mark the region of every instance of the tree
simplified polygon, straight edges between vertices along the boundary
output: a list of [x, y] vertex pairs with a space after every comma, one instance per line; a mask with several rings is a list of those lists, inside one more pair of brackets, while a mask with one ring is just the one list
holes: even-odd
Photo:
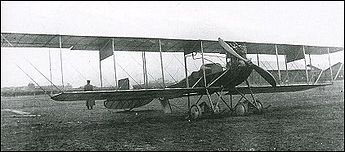
[[28, 85], [28, 88], [31, 89], [35, 89], [35, 84], [34, 84], [30, 82]]

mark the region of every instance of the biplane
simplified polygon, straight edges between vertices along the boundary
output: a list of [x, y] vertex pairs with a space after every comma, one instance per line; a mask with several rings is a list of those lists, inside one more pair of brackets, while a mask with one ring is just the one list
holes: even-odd
[[[331, 53], [343, 50], [341, 47], [328, 47], [297, 45], [239, 42], [225, 41], [220, 38], [216, 41], [212, 40], [198, 40], [153, 38], [123, 37], [76, 36], [70, 35], [40, 34], [12, 33], [1, 33], [1, 47], [36, 47], [59, 48], [69, 48], [72, 50], [94, 50], [99, 51], [100, 64], [103, 59], [113, 56], [114, 58], [115, 86], [118, 86], [116, 75], [115, 56], [114, 51], [121, 51], [159, 52], [161, 67], [163, 87], [152, 89], [148, 88], [119, 90], [75, 91], [70, 92], [66, 91], [61, 92], [52, 96], [51, 99], [57, 101], [73, 101], [93, 99], [94, 100], [104, 100], [104, 106], [109, 109], [123, 109], [131, 110], [148, 104], [158, 98], [165, 113], [171, 113], [172, 110], [168, 99], [187, 97], [188, 101], [188, 113], [189, 119], [197, 119], [206, 114], [216, 114], [220, 112], [220, 102], [223, 102], [230, 111], [238, 115], [245, 115], [252, 112], [261, 114], [264, 108], [261, 102], [253, 94], [260, 93], [289, 92], [305, 90], [330, 84], [332, 83], [316, 84], [312, 84], [308, 83], [295, 85], [282, 85], [271, 73], [247, 59], [245, 55], [249, 53], [264, 54], [286, 55], [286, 62], [289, 62], [305, 58], [305, 54], [322, 54], [326, 52]], [[166, 86], [164, 80], [164, 74], [162, 56], [163, 52], [184, 52], [185, 78], [182, 80], [172, 85]], [[200, 69], [188, 75], [186, 57], [193, 56], [197, 53], [201, 53], [201, 57], [202, 65]], [[214, 63], [205, 64], [204, 53], [218, 53], [226, 55], [226, 67]], [[248, 79], [254, 70], [270, 85], [256, 86], [251, 86]], [[234, 107], [225, 100], [222, 94], [224, 92], [228, 95], [241, 95], [240, 99]], [[213, 101], [210, 96], [215, 93], [221, 100], [217, 101]], [[200, 96], [197, 101], [192, 102], [189, 96]], [[207, 96], [207, 103], [200, 100], [203, 96]], [[144, 66], [144, 79], [147, 73]], [[100, 79], [102, 87], [102, 76], [100, 72]], [[238, 86], [243, 83], [247, 86]]]

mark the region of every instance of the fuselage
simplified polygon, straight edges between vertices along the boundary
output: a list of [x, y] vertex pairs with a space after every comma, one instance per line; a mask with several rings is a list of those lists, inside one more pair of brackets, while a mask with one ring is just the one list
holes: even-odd
[[[253, 69], [253, 68], [250, 64], [242, 62], [239, 63], [230, 65], [226, 70], [220, 70], [214, 67], [213, 65], [213, 68], [208, 68], [207, 70], [207, 66], [205, 66], [206, 80], [206, 84], [211, 86], [207, 86], [209, 87], [216, 87], [233, 88], [238, 85], [245, 81], [250, 75]], [[194, 72], [187, 78], [189, 83], [189, 87], [205, 87], [205, 83], [203, 74], [203, 70], [202, 67], [199, 71], [195, 72]], [[186, 87], [186, 79], [182, 80], [176, 84], [167, 87], [170, 88], [182, 88]]]

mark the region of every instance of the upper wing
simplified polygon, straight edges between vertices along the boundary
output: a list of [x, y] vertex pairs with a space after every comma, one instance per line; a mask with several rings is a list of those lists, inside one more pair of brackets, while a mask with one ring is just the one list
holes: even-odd
[[[159, 52], [159, 44], [161, 44], [161, 48], [163, 52], [183, 52], [186, 54], [200, 50], [200, 41], [203, 41], [203, 53], [225, 53], [223, 49], [216, 40], [177, 39], [159, 38], [128, 37], [119, 37], [97, 36], [83, 36], [69, 35], [47, 34], [16, 33], [1, 33], [1, 47], [35, 47], [39, 48], [43, 47], [50, 48], [69, 48], [72, 50], [92, 50], [99, 51], [101, 60], [102, 60], [112, 55], [113, 49], [116, 51], [136, 51]], [[261, 43], [244, 42], [226, 41], [227, 44], [236, 43], [240, 46], [246, 48], [247, 54], [276, 54], [276, 50], [279, 55], [287, 55], [287, 62], [289, 62], [304, 58], [302, 51], [304, 46], [305, 54], [325, 54], [329, 51], [331, 53], [344, 50], [342, 47], [310, 46], [283, 44]]]
[[[289, 85], [283, 86], [285, 85], [279, 85], [275, 87], [269, 86], [257, 86], [251, 87], [252, 92], [255, 93], [267, 93], [284, 92], [290, 92], [306, 90], [322, 86], [331, 85], [331, 83], [326, 83], [326, 84], [308, 85], [304, 84], [300, 85]], [[247, 94], [251, 93], [248, 87], [240, 86], [239, 86], [235, 88], [242, 93]], [[234, 95], [239, 93], [235, 90], [235, 89], [231, 89], [228, 94], [232, 94]]]

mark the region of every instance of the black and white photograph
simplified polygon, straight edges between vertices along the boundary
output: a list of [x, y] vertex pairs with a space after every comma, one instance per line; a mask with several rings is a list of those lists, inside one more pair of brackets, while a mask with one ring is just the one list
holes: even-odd
[[344, 1], [1, 1], [1, 151], [344, 151]]

